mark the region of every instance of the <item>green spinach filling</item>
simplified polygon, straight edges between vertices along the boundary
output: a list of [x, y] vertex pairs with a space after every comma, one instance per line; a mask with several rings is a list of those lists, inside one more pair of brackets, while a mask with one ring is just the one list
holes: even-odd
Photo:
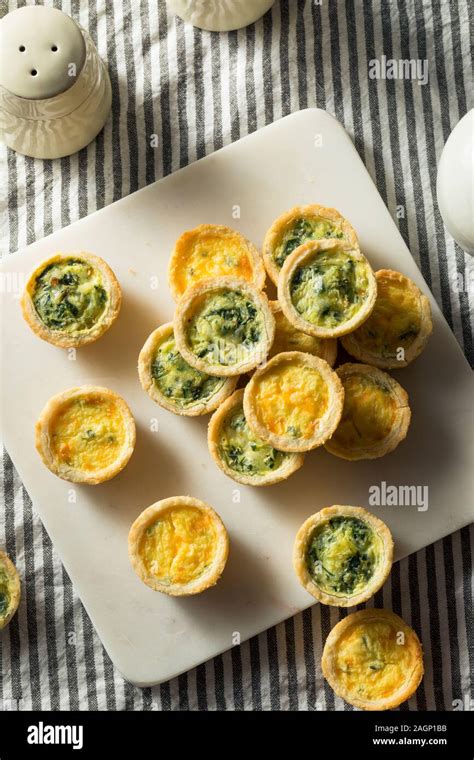
[[66, 332], [78, 332], [90, 329], [99, 319], [105, 310], [108, 298], [107, 292], [103, 286], [100, 273], [90, 264], [84, 260], [73, 258], [52, 263], [46, 267], [37, 278], [32, 298], [35, 309], [42, 322], [50, 329]]
[[0, 617], [4, 617], [9, 609], [10, 602], [9, 583], [9, 579], [7, 575], [4, 570], [0, 570]]
[[323, 327], [333, 327], [353, 317], [360, 308], [367, 296], [368, 282], [364, 263], [356, 261], [343, 252], [320, 252], [312, 260], [296, 269], [290, 283], [290, 294], [291, 300], [298, 313], [308, 322]]
[[288, 455], [274, 448], [255, 437], [250, 430], [245, 417], [242, 404], [239, 404], [231, 411], [225, 420], [220, 432], [218, 447], [220, 456], [230, 468], [236, 472], [248, 475], [264, 475], [279, 468]]
[[332, 594], [351, 595], [360, 593], [373, 576], [380, 557], [381, 541], [378, 535], [362, 520], [352, 517], [337, 516], [317, 528], [311, 537], [307, 547], [306, 560], [308, 570], [313, 580], [322, 590]]
[[196, 356], [212, 363], [230, 366], [244, 360], [255, 351], [264, 333], [264, 321], [262, 312], [245, 294], [236, 291], [224, 289], [207, 296], [190, 320], [187, 328], [186, 339], [189, 348]]
[[211, 376], [192, 367], [188, 364], [177, 350], [173, 332], [158, 345], [151, 366], [151, 375], [158, 390], [175, 405], [184, 408], [188, 407], [208, 399], [221, 389], [225, 382], [224, 378]]
[[291, 226], [285, 232], [280, 243], [275, 251], [274, 258], [275, 262], [280, 269], [282, 267], [287, 257], [298, 247], [309, 240], [318, 239], [335, 238], [339, 239], [343, 238], [343, 233], [330, 221], [321, 217], [302, 217], [295, 220]]

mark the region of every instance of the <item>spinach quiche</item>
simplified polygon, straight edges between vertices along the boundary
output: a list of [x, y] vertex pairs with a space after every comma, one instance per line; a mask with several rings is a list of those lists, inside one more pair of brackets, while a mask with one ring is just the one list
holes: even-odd
[[138, 371], [142, 387], [154, 401], [167, 410], [179, 415], [188, 416], [196, 416], [206, 414], [212, 411], [235, 390], [238, 377], [217, 377], [200, 371], [188, 364], [178, 351], [174, 335], [173, 323], [168, 323], [156, 329], [148, 338], [139, 355]]
[[104, 260], [92, 254], [83, 252], [71, 254], [58, 253], [39, 264], [29, 277], [21, 301], [23, 315], [29, 326], [41, 339], [60, 347], [79, 347], [95, 341], [109, 329], [119, 314], [122, 299], [120, 286], [112, 270]]
[[274, 357], [254, 373], [245, 389], [244, 396], [244, 409], [247, 422], [253, 434], [278, 450], [290, 452], [303, 452], [320, 446], [332, 435], [340, 420], [343, 406], [344, 390], [339, 377], [323, 359], [303, 352], [284, 352]]
[[327, 361], [330, 366], [334, 366], [337, 355], [337, 340], [333, 339], [321, 339], [304, 333], [294, 327], [287, 319], [282, 310], [278, 301], [271, 301], [270, 306], [275, 319], [275, 337], [268, 357], [271, 358], [277, 354], [288, 351], [299, 351], [311, 354], [319, 357]]
[[44, 463], [52, 473], [65, 480], [94, 485], [109, 480], [118, 474], [127, 464], [134, 450], [136, 434], [134, 419], [127, 404], [116, 392], [103, 387], [87, 385], [66, 390], [50, 399], [43, 410], [36, 424], [36, 448]]
[[330, 440], [326, 441], [325, 448], [332, 454], [348, 460], [374, 459], [392, 452], [406, 436], [410, 425], [411, 415], [407, 393], [392, 377], [378, 368], [362, 364], [348, 363], [338, 367], [336, 371], [344, 387], [344, 406], [340, 423]]
[[343, 337], [342, 343], [347, 352], [355, 358], [383, 369], [390, 369], [406, 367], [422, 352], [432, 331], [432, 323], [430, 302], [413, 281], [399, 272], [384, 269], [376, 272], [377, 288], [377, 297], [374, 308], [368, 319], [354, 332]]
[[301, 245], [286, 259], [278, 281], [278, 298], [285, 316], [298, 329], [309, 334], [323, 339], [339, 337], [354, 330], [368, 318], [374, 306], [377, 293], [377, 288], [375, 276], [367, 260], [358, 248], [352, 247], [343, 241], [333, 240], [314, 240]]
[[331, 631], [325, 643], [322, 658], [322, 673], [337, 695], [353, 706], [369, 711], [393, 709], [409, 699], [416, 691], [424, 675], [423, 652], [417, 634], [398, 616], [389, 610], [368, 608], [353, 613], [342, 619]]
[[335, 505], [321, 510], [307, 519], [298, 532], [295, 540], [293, 558], [294, 569], [303, 587], [315, 598], [325, 604], [342, 607], [354, 606], [368, 600], [384, 583], [390, 572], [393, 559], [393, 540], [388, 527], [379, 519], [361, 507]]
[[322, 239], [329, 239], [344, 240], [354, 248], [358, 247], [357, 235], [348, 221], [335, 209], [315, 204], [297, 206], [285, 212], [276, 219], [266, 233], [263, 244], [263, 258], [266, 270], [273, 283], [277, 286], [280, 271], [289, 255], [301, 245], [309, 240]]
[[168, 270], [168, 281], [173, 298], [178, 301], [187, 289], [202, 280], [222, 276], [230, 276], [244, 279], [255, 284], [258, 289], [263, 289], [266, 275], [261, 255], [255, 246], [238, 232], [223, 225], [202, 224], [194, 229], [184, 232], [176, 242], [170, 260]]
[[13, 563], [5, 552], [0, 551], [0, 631], [8, 625], [18, 608], [21, 594], [21, 587], [19, 575]]
[[208, 445], [210, 453], [215, 462], [224, 473], [235, 481], [246, 485], [263, 486], [274, 484], [286, 479], [303, 465], [304, 454], [279, 451], [253, 434], [248, 425], [243, 408], [244, 389], [238, 389], [214, 413], [210, 421], [208, 431]]
[[229, 552], [228, 534], [222, 520], [212, 507], [197, 499], [189, 496], [177, 496], [161, 500], [144, 510], [131, 526], [128, 539], [128, 548], [131, 564], [140, 579], [152, 589], [173, 596], [184, 596], [197, 594], [216, 584], [223, 572]]
[[223, 277], [205, 280], [188, 289], [177, 305], [174, 321], [174, 329], [177, 348], [185, 360], [199, 371], [218, 376], [235, 376], [249, 371], [265, 360], [274, 338], [275, 322], [266, 296], [254, 285], [246, 280], [229, 277]]

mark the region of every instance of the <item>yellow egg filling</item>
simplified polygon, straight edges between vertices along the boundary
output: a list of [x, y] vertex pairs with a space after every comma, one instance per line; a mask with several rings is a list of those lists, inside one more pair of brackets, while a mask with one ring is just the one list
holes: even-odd
[[348, 449], [367, 448], [384, 440], [390, 433], [392, 429], [396, 412], [396, 402], [389, 389], [369, 376], [360, 374], [353, 374], [343, 378], [344, 389], [345, 393], [343, 411], [341, 421], [332, 438], [333, 441]]
[[398, 630], [391, 622], [384, 620], [373, 620], [351, 626], [339, 642], [335, 660], [337, 680], [347, 692], [348, 697], [371, 701], [389, 698], [393, 695], [405, 684], [412, 672], [415, 662], [412, 638], [403, 630]]
[[276, 310], [274, 314], [276, 328], [274, 341], [272, 345], [269, 357], [273, 357], [279, 353], [289, 351], [299, 351], [312, 354], [317, 356], [324, 357], [326, 349], [325, 343], [328, 342], [319, 338], [308, 335], [297, 329], [291, 324], [282, 311]]
[[200, 509], [193, 507], [171, 507], [145, 530], [140, 542], [139, 554], [148, 574], [154, 576], [163, 584], [187, 584], [199, 578], [213, 562], [217, 549], [217, 533], [211, 517]]
[[223, 276], [233, 276], [252, 281], [254, 275], [252, 262], [250, 256], [243, 243], [242, 237], [236, 233], [233, 235], [216, 232], [209, 232], [195, 237], [188, 246], [182, 246], [176, 260], [176, 276], [175, 285], [180, 295], [189, 287], [206, 278], [211, 278]]
[[327, 410], [329, 397], [327, 383], [318, 370], [298, 363], [290, 364], [277, 364], [256, 380], [255, 408], [258, 419], [271, 433], [281, 436], [287, 436], [297, 439], [309, 439], [313, 437], [319, 421]]
[[56, 414], [50, 425], [50, 437], [52, 453], [60, 461], [75, 469], [92, 472], [100, 470], [113, 464], [121, 453], [126, 437], [125, 421], [121, 412], [114, 400], [95, 395], [76, 397], [67, 401]]

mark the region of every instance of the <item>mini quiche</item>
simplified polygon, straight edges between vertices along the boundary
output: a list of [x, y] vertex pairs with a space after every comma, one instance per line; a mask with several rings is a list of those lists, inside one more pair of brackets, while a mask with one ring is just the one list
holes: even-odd
[[259, 290], [263, 289], [265, 282], [265, 270], [261, 256], [257, 248], [237, 231], [222, 225], [203, 224], [192, 230], [184, 232], [176, 243], [169, 262], [168, 273], [169, 284], [173, 298], [178, 301], [187, 289], [204, 279], [226, 276], [241, 278], [253, 283]]
[[379, 369], [368, 365], [347, 363], [338, 367], [336, 371], [344, 387], [344, 406], [340, 423], [330, 440], [326, 442], [325, 447], [330, 453], [348, 460], [375, 459], [393, 451], [406, 436], [410, 425], [411, 415], [407, 393], [393, 378]]
[[304, 243], [286, 259], [278, 281], [278, 298], [285, 316], [299, 330], [320, 338], [335, 338], [353, 331], [368, 318], [375, 304], [377, 289], [375, 276], [367, 260], [358, 248], [352, 247], [343, 241], [331, 240], [317, 240]]
[[400, 368], [405, 367], [421, 353], [432, 331], [431, 307], [428, 299], [408, 277], [391, 270], [380, 270], [375, 273], [377, 284], [377, 297], [373, 311], [367, 320], [355, 332], [345, 336], [342, 342], [347, 352], [355, 358], [383, 369]]
[[189, 496], [177, 496], [158, 501], [143, 511], [135, 521], [130, 529], [128, 541], [129, 557], [134, 570], [142, 581], [154, 590], [174, 596], [184, 596], [197, 594], [216, 584], [224, 570], [229, 550], [228, 534], [220, 517], [208, 504]]
[[321, 339], [304, 333], [294, 327], [288, 320], [282, 311], [278, 301], [271, 301], [270, 304], [275, 320], [275, 337], [269, 355], [269, 359], [279, 353], [290, 351], [299, 351], [311, 354], [319, 357], [327, 361], [332, 368], [335, 363], [337, 355], [337, 340], [333, 339]]
[[297, 206], [285, 212], [275, 220], [265, 235], [263, 246], [263, 258], [266, 270], [273, 283], [277, 286], [280, 271], [289, 255], [298, 247], [309, 240], [320, 239], [335, 239], [344, 240], [355, 248], [359, 246], [356, 234], [349, 222], [335, 209], [314, 204], [303, 206]]
[[298, 532], [295, 540], [293, 558], [294, 569], [303, 587], [315, 598], [325, 604], [342, 607], [354, 606], [368, 600], [384, 583], [390, 572], [393, 559], [393, 541], [388, 526], [363, 508], [336, 505], [321, 510], [307, 519]]
[[50, 399], [43, 410], [36, 424], [36, 447], [45, 465], [57, 476], [68, 481], [94, 485], [109, 480], [118, 474], [127, 464], [134, 450], [136, 434], [135, 422], [127, 404], [118, 394], [106, 388], [88, 385], [66, 390]]
[[18, 608], [21, 594], [21, 588], [19, 575], [14, 565], [5, 552], [0, 551], [0, 631], [8, 625]]
[[265, 360], [274, 338], [275, 322], [266, 296], [254, 285], [242, 279], [224, 277], [205, 280], [188, 289], [177, 305], [174, 321], [174, 329], [177, 348], [183, 357], [189, 364], [202, 372], [217, 376], [235, 376], [249, 371]]
[[58, 253], [40, 264], [29, 277], [21, 301], [23, 315], [29, 326], [41, 339], [60, 347], [78, 347], [94, 342], [109, 329], [119, 314], [122, 299], [120, 286], [114, 274], [106, 262], [99, 257], [88, 253], [66, 254]]
[[216, 409], [223, 400], [233, 393], [239, 377], [216, 377], [200, 371], [189, 365], [177, 350], [172, 323], [168, 323], [156, 329], [148, 338], [139, 355], [138, 371], [142, 387], [154, 401], [167, 410], [179, 415], [188, 416], [196, 416], [206, 414]]
[[243, 407], [244, 389], [239, 389], [216, 410], [210, 421], [208, 431], [208, 446], [212, 457], [218, 466], [224, 473], [237, 482], [247, 485], [262, 486], [274, 484], [286, 479], [302, 466], [305, 454], [282, 452], [254, 436], [247, 423]]
[[417, 635], [399, 616], [386, 609], [363, 609], [349, 615], [336, 624], [327, 638], [322, 655], [322, 672], [336, 694], [351, 705], [368, 711], [393, 709], [409, 699], [416, 691], [423, 677], [424, 672], [422, 647]]
[[245, 389], [244, 396], [244, 411], [249, 426], [254, 435], [279, 450], [290, 452], [302, 452], [321, 446], [333, 433], [340, 421], [343, 406], [344, 390], [339, 378], [326, 361], [315, 356], [301, 352], [284, 352], [276, 356], [255, 372]]

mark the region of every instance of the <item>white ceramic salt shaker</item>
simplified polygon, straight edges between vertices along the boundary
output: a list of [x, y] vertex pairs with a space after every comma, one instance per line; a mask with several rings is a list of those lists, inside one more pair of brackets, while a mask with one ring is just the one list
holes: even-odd
[[204, 30], [223, 32], [242, 28], [256, 21], [268, 11], [273, 4], [275, 0], [168, 0], [169, 8], [186, 22]]
[[442, 152], [438, 168], [437, 183], [437, 201], [445, 225], [448, 231], [461, 248], [469, 254], [474, 255], [474, 109], [471, 109], [459, 122], [450, 134]]
[[62, 11], [44, 6], [25, 6], [9, 13], [0, 20], [0, 134], [5, 143], [17, 152], [37, 158], [50, 159], [69, 155], [88, 145], [103, 128], [111, 108], [111, 87], [107, 69], [88, 33]]

